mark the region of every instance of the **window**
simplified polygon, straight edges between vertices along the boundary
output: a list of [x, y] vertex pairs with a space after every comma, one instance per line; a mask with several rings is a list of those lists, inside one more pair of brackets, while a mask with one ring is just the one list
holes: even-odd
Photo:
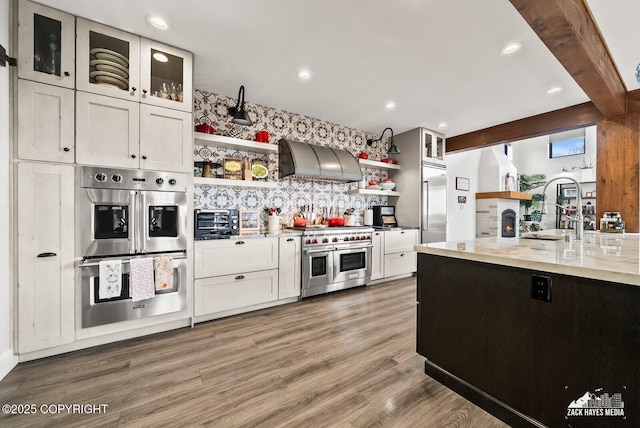
[[551, 141], [549, 144], [549, 158], [555, 158], [574, 155], [578, 155], [585, 154], [585, 136], [555, 141]]

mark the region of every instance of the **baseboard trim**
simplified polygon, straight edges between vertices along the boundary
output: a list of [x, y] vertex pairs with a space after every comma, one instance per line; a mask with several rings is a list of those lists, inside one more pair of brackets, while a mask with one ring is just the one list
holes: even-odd
[[18, 364], [18, 356], [14, 354], [13, 350], [9, 349], [0, 355], [0, 381]]
[[517, 428], [521, 427], [526, 428], [545, 428], [546, 426], [508, 406], [508, 405], [461, 379], [432, 363], [426, 360], [424, 372], [429, 376], [499, 419], [511, 426]]

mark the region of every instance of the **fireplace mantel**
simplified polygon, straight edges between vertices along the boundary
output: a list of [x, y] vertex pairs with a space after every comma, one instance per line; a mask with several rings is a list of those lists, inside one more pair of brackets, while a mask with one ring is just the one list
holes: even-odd
[[476, 199], [502, 199], [525, 200], [531, 200], [533, 195], [530, 193], [511, 191], [498, 191], [494, 192], [480, 192], [476, 193]]

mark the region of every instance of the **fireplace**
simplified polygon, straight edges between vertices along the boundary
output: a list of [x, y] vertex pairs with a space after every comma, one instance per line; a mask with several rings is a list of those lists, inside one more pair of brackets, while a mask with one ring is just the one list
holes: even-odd
[[516, 237], [516, 230], [517, 226], [516, 221], [517, 216], [515, 211], [511, 209], [505, 209], [501, 215], [501, 231], [502, 229], [501, 236], [504, 237]]

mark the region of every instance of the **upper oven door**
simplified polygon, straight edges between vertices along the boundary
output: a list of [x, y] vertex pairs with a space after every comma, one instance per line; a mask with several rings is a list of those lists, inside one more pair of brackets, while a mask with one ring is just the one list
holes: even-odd
[[187, 251], [187, 204], [186, 193], [180, 192], [167, 192], [145, 191], [139, 192], [140, 202], [140, 213], [139, 217], [141, 224], [138, 230], [138, 240], [140, 246], [137, 250], [141, 253], [158, 252]]
[[343, 249], [337, 250], [333, 253], [334, 259], [334, 271], [333, 282], [342, 282], [350, 280], [366, 278], [371, 276], [371, 246], [365, 246], [367, 247]]
[[135, 227], [136, 198], [135, 191], [106, 189], [82, 188], [81, 193], [79, 225], [80, 229], [80, 255], [86, 257], [130, 254], [135, 252], [134, 236], [136, 232]]

